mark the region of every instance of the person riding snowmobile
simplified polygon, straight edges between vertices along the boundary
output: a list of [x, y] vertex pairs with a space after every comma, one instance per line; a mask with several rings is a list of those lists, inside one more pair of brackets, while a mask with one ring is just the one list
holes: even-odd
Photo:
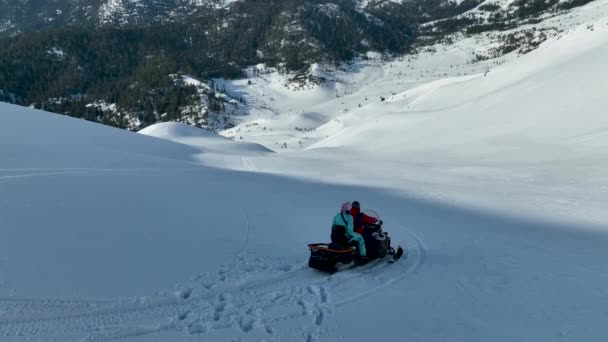
[[351, 207], [351, 202], [346, 202], [342, 204], [340, 213], [336, 214], [333, 219], [332, 228], [332, 233], [339, 227], [345, 227], [345, 236], [349, 242], [356, 242], [358, 246], [359, 255], [363, 258], [367, 257], [366, 249], [364, 240], [361, 234], [354, 231], [353, 224], [353, 218], [350, 213]]
[[351, 208], [350, 213], [353, 219], [354, 231], [359, 234], [363, 236], [364, 225], [369, 225], [378, 222], [377, 218], [369, 216], [361, 212], [360, 205], [359, 201], [354, 201]]

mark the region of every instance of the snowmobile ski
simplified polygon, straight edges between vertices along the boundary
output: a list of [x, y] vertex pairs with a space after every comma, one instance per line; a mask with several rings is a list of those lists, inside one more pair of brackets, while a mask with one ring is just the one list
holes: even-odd
[[402, 247], [400, 246], [398, 246], [397, 250], [394, 255], [393, 257], [394, 258], [388, 261], [391, 263], [393, 263], [397, 261], [404, 255], [404, 251]]

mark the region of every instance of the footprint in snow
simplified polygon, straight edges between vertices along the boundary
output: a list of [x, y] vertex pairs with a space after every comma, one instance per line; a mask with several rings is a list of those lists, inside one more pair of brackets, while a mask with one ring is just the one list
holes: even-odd
[[203, 334], [207, 332], [208, 328], [206, 324], [202, 320], [198, 320], [194, 322], [193, 322], [188, 325], [188, 333], [191, 334]]
[[[240, 317], [238, 321], [238, 325], [241, 330], [246, 333], [250, 332], [258, 326], [260, 326], [260, 312], [252, 307], [250, 307], [245, 310], [245, 314]], [[268, 331], [267, 328], [266, 326], [266, 331]]]
[[222, 302], [217, 305], [216, 305], [214, 309], [214, 313], [213, 317], [214, 321], [219, 321], [221, 318], [222, 313], [224, 312], [226, 307], [226, 303]]
[[324, 287], [321, 287], [320, 289], [320, 293], [321, 303], [327, 303], [328, 299], [328, 294]]
[[193, 291], [193, 289], [186, 289], [178, 294], [180, 298], [184, 299], [184, 300], [189, 298], [191, 295]]
[[188, 310], [188, 311], [183, 312], [178, 314], [178, 320], [182, 321], [186, 320], [186, 317], [187, 319], [191, 311]]
[[227, 279], [227, 275], [226, 277], [227, 271], [224, 269], [220, 269], [219, 273], [218, 271], [219, 279], [220, 281], [225, 282]]
[[316, 310], [315, 321], [315, 325], [320, 326], [323, 324], [324, 317], [324, 313], [322, 309], [321, 308], [317, 308]]
[[239, 327], [243, 332], [248, 333], [254, 329], [255, 325], [255, 321], [253, 318], [249, 317], [241, 317], [239, 320]]
[[310, 285], [307, 287], [307, 291], [311, 294], [319, 297], [321, 303], [327, 303], [328, 299], [328, 294], [324, 286], [316, 286]]
[[273, 328], [270, 326], [266, 325], [265, 328], [266, 333], [270, 335], [272, 335], [274, 332]]
[[218, 297], [218, 302], [214, 306], [213, 320], [217, 322], [221, 320], [222, 316], [226, 309], [228, 304], [227, 302], [228, 296], [225, 294], [220, 294]]
[[307, 342], [313, 342], [317, 341], [318, 335], [317, 333], [308, 331], [304, 333], [304, 341]]

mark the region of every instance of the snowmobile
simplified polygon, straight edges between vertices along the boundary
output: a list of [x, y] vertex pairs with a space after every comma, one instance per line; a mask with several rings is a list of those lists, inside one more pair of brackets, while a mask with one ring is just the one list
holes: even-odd
[[382, 231], [382, 222], [377, 215], [372, 215], [378, 219], [377, 224], [364, 225], [363, 236], [367, 252], [367, 258], [360, 258], [358, 249], [355, 242], [349, 242], [345, 235], [346, 231], [344, 227], [332, 230], [331, 239], [331, 243], [315, 243], [307, 245], [310, 251], [309, 267], [322, 271], [330, 273], [335, 273], [338, 269], [338, 264], [352, 264], [359, 265], [369, 261], [384, 258], [388, 255], [393, 257], [388, 262], [395, 262], [403, 256], [404, 252], [403, 248], [399, 245], [396, 249], [391, 246], [391, 239], [386, 232]]

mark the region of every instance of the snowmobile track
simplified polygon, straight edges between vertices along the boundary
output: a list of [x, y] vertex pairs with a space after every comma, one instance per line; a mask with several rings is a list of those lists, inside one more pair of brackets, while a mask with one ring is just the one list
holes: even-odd
[[403, 257], [398, 261], [394, 263], [384, 262], [381, 260], [375, 261], [371, 266], [375, 263], [380, 262], [380, 265], [373, 267], [367, 268], [362, 272], [362, 276], [368, 275], [374, 273], [381, 273], [386, 269], [385, 273], [389, 274], [397, 272], [396, 276], [383, 279], [378, 286], [374, 286], [353, 296], [340, 300], [335, 303], [336, 308], [346, 305], [366, 296], [370, 295], [375, 291], [389, 287], [407, 277], [417, 269], [424, 261], [426, 249], [421, 239], [413, 233], [403, 229], [400, 233], [404, 232], [410, 237], [405, 240], [409, 242], [405, 244]]
[[[178, 293], [155, 297], [117, 300], [0, 298], [0, 337], [29, 337], [36, 341], [58, 336], [70, 336], [82, 338], [86, 341], [109, 341], [167, 331], [180, 331], [186, 334], [204, 334], [209, 331], [230, 329], [247, 335], [256, 328], [275, 339], [281, 331], [274, 325], [283, 321], [304, 319], [308, 324], [299, 336], [306, 341], [314, 341], [321, 335], [333, 310], [401, 281], [417, 269], [424, 260], [425, 249], [420, 239], [410, 232], [405, 247], [408, 256], [393, 265], [380, 259], [363, 266], [328, 276], [314, 273], [304, 265], [297, 267], [274, 264], [268, 269], [268, 261], [240, 255], [237, 260], [222, 268], [214, 275], [198, 278], [193, 286]], [[336, 296], [353, 283], [365, 282], [366, 289], [349, 298]], [[273, 272], [272, 276], [264, 275], [260, 276], [260, 272]], [[234, 265], [247, 265], [246, 271]]]

